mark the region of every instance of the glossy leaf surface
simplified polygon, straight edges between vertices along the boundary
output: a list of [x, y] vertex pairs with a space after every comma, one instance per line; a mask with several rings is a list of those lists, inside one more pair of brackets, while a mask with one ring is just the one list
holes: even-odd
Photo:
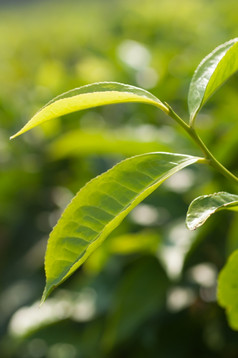
[[130, 158], [121, 162], [105, 173], [92, 180], [81, 189], [66, 209], [51, 233], [48, 244], [45, 261], [46, 277], [47, 282], [43, 297], [43, 301], [52, 290], [74, 272], [86, 259], [122, 221], [132, 209], [136, 206], [168, 178], [175, 173], [187, 166], [203, 160], [201, 158], [177, 154], [159, 152], [144, 154]]
[[224, 192], [219, 192], [209, 195], [204, 195], [197, 198], [190, 204], [187, 214], [186, 222], [187, 226], [190, 230], [194, 230], [204, 224], [207, 219], [213, 214], [218, 211], [227, 209], [230, 210], [238, 211], [238, 195], [236, 195]]
[[114, 82], [99, 82], [74, 89], [60, 95], [52, 100], [38, 112], [31, 119], [21, 130], [11, 137], [11, 139], [51, 119], [74, 112], [99, 106], [118, 103], [133, 102], [146, 103], [151, 104], [159, 108], [168, 114], [168, 108], [158, 99], [150, 93], [140, 88], [128, 85]]
[[238, 37], [223, 44], [218, 47], [206, 57], [202, 61], [197, 68], [194, 74], [190, 85], [188, 97], [188, 104], [190, 116], [190, 123], [193, 123], [197, 113], [213, 93], [234, 73], [238, 70]]
[[220, 305], [226, 309], [228, 320], [230, 325], [233, 329], [238, 330], [238, 299], [237, 301], [238, 293], [238, 250], [236, 250], [229, 258], [227, 263], [224, 267], [220, 273], [218, 281], [218, 301]]

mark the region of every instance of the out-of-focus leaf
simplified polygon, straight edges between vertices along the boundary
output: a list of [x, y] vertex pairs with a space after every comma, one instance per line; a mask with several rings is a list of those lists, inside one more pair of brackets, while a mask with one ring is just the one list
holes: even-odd
[[238, 37], [223, 44], [216, 48], [206, 57], [202, 61], [197, 68], [192, 79], [189, 90], [188, 99], [188, 104], [190, 115], [190, 123], [193, 124], [195, 118], [198, 112], [205, 103], [209, 98], [231, 75], [238, 70]]
[[111, 253], [122, 254], [129, 254], [133, 253], [142, 252], [154, 253], [157, 251], [160, 241], [159, 237], [157, 232], [144, 231], [139, 233], [133, 234], [126, 234], [114, 237], [108, 243], [108, 249]]
[[175, 173], [187, 166], [204, 160], [201, 158], [179, 154], [163, 153], [150, 153], [133, 157], [121, 162], [105, 173], [92, 180], [81, 189], [64, 212], [57, 224], [54, 228], [50, 236], [45, 259], [46, 279], [46, 287], [43, 296], [44, 301], [52, 289], [61, 283], [77, 269], [86, 259], [122, 221], [132, 209], [136, 206], [168, 178]]
[[238, 299], [237, 301], [238, 293], [238, 249], [229, 257], [228, 261], [222, 270], [219, 275], [218, 284], [218, 301], [220, 305], [226, 309], [228, 320], [230, 325], [233, 329], [238, 330]]
[[227, 256], [228, 256], [238, 249], [238, 234], [237, 236], [238, 230], [238, 223], [237, 216], [235, 215], [232, 220], [229, 226], [226, 241], [226, 248]]
[[161, 241], [160, 237], [157, 232], [150, 230], [143, 231], [138, 233], [130, 233], [122, 235], [112, 237], [104, 242], [87, 260], [84, 265], [86, 270], [95, 273], [101, 271], [111, 255], [128, 255], [132, 254], [143, 253], [156, 254], [160, 245]]
[[218, 211], [227, 209], [228, 210], [238, 211], [238, 195], [236, 195], [224, 192], [219, 192], [209, 195], [204, 195], [197, 198], [190, 204], [187, 214], [186, 222], [187, 226], [190, 230], [194, 230], [204, 224], [207, 219], [213, 214]]
[[155, 141], [145, 141], [135, 135], [133, 137], [128, 135], [126, 132], [119, 131], [99, 130], [84, 130], [78, 129], [67, 133], [56, 140], [49, 146], [49, 151], [52, 158], [59, 159], [70, 156], [86, 155], [93, 154], [113, 154], [118, 153], [126, 155], [133, 155], [156, 151], [156, 150], [165, 151], [170, 150], [169, 146]]
[[113, 82], [99, 82], [74, 89], [60, 95], [52, 100], [32, 117], [32, 118], [21, 130], [11, 137], [12, 139], [41, 124], [48, 120], [77, 111], [104, 105], [119, 103], [130, 102], [148, 103], [157, 107], [166, 113], [170, 110], [157, 98], [147, 91], [140, 88], [124, 84]]
[[169, 283], [164, 271], [156, 259], [150, 256], [139, 259], [127, 273], [121, 281], [116, 291], [111, 314], [109, 317], [104, 338], [104, 344], [107, 351], [116, 344], [120, 343], [131, 335], [148, 319], [157, 312], [158, 313], [165, 302], [166, 292]]

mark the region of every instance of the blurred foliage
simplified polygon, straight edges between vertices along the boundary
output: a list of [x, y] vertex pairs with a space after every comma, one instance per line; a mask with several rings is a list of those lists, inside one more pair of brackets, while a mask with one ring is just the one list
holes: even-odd
[[[211, 170], [195, 166], [175, 175], [136, 209], [73, 277], [52, 295], [39, 310], [38, 304], [44, 285], [43, 257], [49, 232], [66, 205], [83, 184], [127, 156], [148, 151], [162, 150], [196, 155], [200, 154], [183, 133], [160, 112], [148, 106], [136, 104], [114, 105], [70, 115], [66, 118], [55, 120], [11, 142], [9, 138], [46, 102], [61, 92], [95, 81], [116, 81], [144, 87], [173, 106], [180, 115], [187, 117], [186, 95], [193, 71], [203, 57], [219, 44], [237, 36], [237, 1], [175, 0], [99, 0], [64, 1], [36, 1], [25, 4], [8, 2], [0, 7], [0, 118], [0, 250], [1, 287], [0, 298], [0, 356], [6, 358], [66, 358], [172, 357], [215, 357], [234, 358], [238, 356], [237, 333], [228, 328], [224, 312], [215, 302], [217, 273], [224, 264], [229, 253], [238, 247], [237, 232], [237, 215], [230, 213], [219, 213], [208, 221], [204, 227], [191, 233], [185, 229], [184, 220], [189, 202], [197, 196], [223, 190], [238, 193], [226, 180]], [[197, 121], [202, 138], [223, 163], [237, 174], [238, 133], [237, 110], [237, 74], [224, 85], [203, 109]]]

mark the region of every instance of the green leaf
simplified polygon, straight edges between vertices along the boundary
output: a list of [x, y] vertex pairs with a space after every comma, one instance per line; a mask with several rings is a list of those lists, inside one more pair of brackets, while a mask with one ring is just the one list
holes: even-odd
[[[48, 149], [49, 155], [55, 159], [61, 159], [69, 156], [73, 157], [94, 154], [104, 154], [111, 155], [118, 153], [128, 156], [161, 150], [159, 151], [169, 151], [170, 147], [167, 145], [159, 143], [155, 139], [149, 140], [143, 139], [140, 135], [136, 135], [137, 130], [133, 129], [133, 133], [129, 133], [125, 130], [119, 130], [113, 131], [104, 128], [103, 130], [97, 129], [89, 129], [85, 130], [77, 129], [66, 133], [51, 143]], [[161, 135], [156, 129], [152, 127], [153, 132], [159, 139]]]
[[187, 226], [190, 230], [194, 230], [203, 225], [210, 216], [216, 212], [227, 209], [228, 210], [238, 211], [238, 195], [236, 195], [224, 192], [220, 192], [209, 195], [204, 195], [197, 198], [190, 204], [187, 214], [186, 222]]
[[141, 252], [143, 253], [147, 252], [148, 253], [155, 254], [158, 250], [160, 242], [160, 238], [157, 231], [146, 230], [138, 233], [131, 233], [118, 236], [112, 238], [108, 241], [107, 250], [112, 254], [119, 254], [124, 255], [137, 253]]
[[157, 98], [147, 91], [133, 86], [114, 82], [101, 82], [80, 87], [69, 91], [60, 95], [52, 100], [38, 112], [33, 117], [21, 130], [11, 137], [12, 139], [41, 124], [51, 119], [77, 111], [94, 107], [111, 104], [119, 103], [132, 102], [147, 103], [158, 107], [166, 113], [169, 112], [168, 108]]
[[127, 255], [138, 254], [138, 253], [155, 255], [157, 257], [158, 250], [161, 244], [161, 240], [158, 231], [145, 230], [140, 232], [135, 233], [131, 233], [115, 236], [110, 237], [110, 240], [105, 240], [102, 244], [87, 260], [84, 264], [84, 270], [88, 271], [95, 274], [101, 271], [108, 261], [112, 255]]
[[190, 116], [190, 124], [193, 124], [195, 118], [198, 112], [205, 103], [214, 92], [233, 74], [238, 70], [238, 37], [223, 44], [216, 48], [206, 57], [202, 61], [198, 66], [194, 74], [190, 85], [188, 97], [188, 104]]
[[43, 302], [51, 291], [73, 273], [121, 222], [125, 218], [129, 212], [168, 178], [175, 173], [187, 166], [197, 162], [203, 162], [202, 158], [178, 154], [158, 152], [139, 155], [128, 159], [121, 162], [105, 173], [95, 178], [85, 185], [78, 193], [63, 213], [57, 224], [54, 228], [50, 236], [45, 259], [46, 281], [46, 287], [43, 296]]
[[238, 301], [237, 296], [238, 298], [238, 250], [236, 250], [229, 258], [227, 263], [221, 271], [219, 275], [218, 282], [218, 301], [220, 305], [226, 309], [228, 320], [230, 325], [233, 329], [238, 330]]
[[227, 257], [235, 251], [238, 247], [238, 234], [237, 236], [238, 230], [238, 222], [237, 217], [235, 214], [229, 223], [229, 227], [227, 231], [226, 240], [226, 249], [225, 247], [226, 255]]

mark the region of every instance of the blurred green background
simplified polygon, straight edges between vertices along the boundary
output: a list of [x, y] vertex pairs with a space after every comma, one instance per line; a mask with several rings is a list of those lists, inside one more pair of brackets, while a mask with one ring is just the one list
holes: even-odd
[[[42, 106], [56, 95], [75, 87], [98, 81], [117, 81], [143, 87], [167, 102], [184, 118], [188, 118], [186, 98], [192, 74], [201, 59], [218, 45], [237, 36], [238, 0], [156, 0], [93, 0], [65, 1], [1, 1], [0, 6], [0, 223], [0, 356], [4, 358], [142, 358], [146, 357], [175, 358], [210, 358], [215, 357], [234, 358], [238, 356], [238, 334], [228, 327], [224, 311], [216, 304], [216, 279], [229, 254], [238, 246], [238, 217], [231, 213], [218, 213], [196, 232], [188, 232], [184, 224], [187, 206], [196, 196], [223, 190], [237, 193], [237, 189], [212, 170], [196, 165], [177, 174], [135, 209], [121, 225], [72, 277], [54, 292], [39, 310], [39, 302], [44, 286], [44, 254], [49, 233], [64, 208], [79, 188], [92, 178], [128, 156], [151, 151], [168, 151], [197, 155], [201, 154], [180, 129], [161, 112], [147, 105], [137, 104], [113, 105], [69, 115], [46, 124], [10, 142], [9, 138]], [[219, 90], [202, 111], [197, 120], [200, 134], [215, 155], [234, 173], [238, 173], [237, 73]]]

